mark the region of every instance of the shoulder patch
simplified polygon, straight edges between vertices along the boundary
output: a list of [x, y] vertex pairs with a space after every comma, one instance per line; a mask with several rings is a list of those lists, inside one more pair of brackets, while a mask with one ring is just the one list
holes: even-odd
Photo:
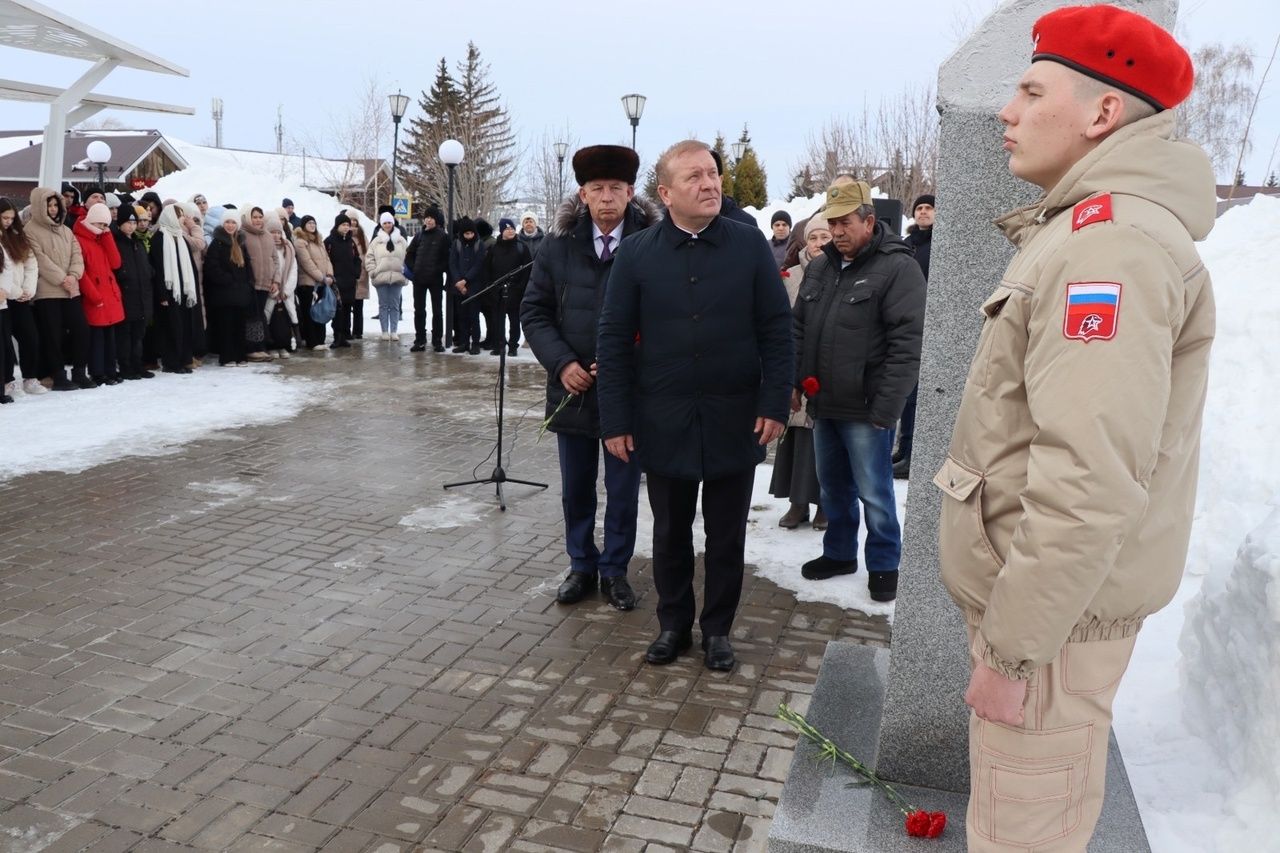
[[1108, 340], [1116, 337], [1122, 287], [1120, 283], [1110, 282], [1074, 282], [1067, 283], [1063, 333], [1066, 338], [1088, 342], [1092, 340]]
[[1075, 206], [1072, 215], [1072, 232], [1077, 231], [1086, 226], [1100, 222], [1112, 221], [1112, 200], [1109, 193], [1086, 199]]

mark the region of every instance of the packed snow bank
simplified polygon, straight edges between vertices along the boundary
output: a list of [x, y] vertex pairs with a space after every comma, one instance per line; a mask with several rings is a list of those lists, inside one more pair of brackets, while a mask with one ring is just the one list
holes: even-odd
[[[785, 210], [791, 217], [793, 225], [798, 225], [800, 221], [808, 218], [825, 204], [825, 190], [811, 198], [797, 198], [790, 200], [769, 201], [761, 210], [751, 206], [746, 206], [742, 209], [755, 219], [760, 228], [767, 236], [772, 237], [771, 220], [773, 214], [779, 210]], [[882, 189], [872, 187], [872, 198], [888, 198], [887, 194]], [[910, 211], [903, 211], [906, 215], [903, 219], [902, 228], [912, 221], [909, 219]]]
[[[777, 521], [790, 507], [789, 500], [771, 497], [769, 487], [773, 466], [761, 465], [756, 468], [751, 509], [749, 513], [745, 554], [746, 563], [755, 567], [755, 573], [793, 592], [798, 600], [832, 604], [872, 615], [885, 615], [892, 621], [894, 604], [875, 602], [869, 598], [866, 572], [820, 581], [810, 581], [800, 577], [802, 563], [821, 555], [823, 534], [806, 523], [794, 531], [777, 527]], [[653, 520], [647, 501], [640, 501], [636, 550], [638, 554], [651, 557]], [[705, 540], [700, 509], [694, 523], [694, 545], [696, 553], [702, 553]], [[899, 520], [904, 517], [907, 487], [904, 481], [895, 481]], [[859, 554], [865, 539], [865, 524], [859, 530]]]
[[78, 472], [100, 464], [131, 456], [152, 456], [176, 451], [191, 442], [218, 430], [289, 420], [308, 405], [324, 398], [327, 384], [300, 379], [282, 379], [276, 366], [239, 368], [204, 367], [189, 375], [157, 374], [156, 378], [84, 391], [50, 393], [36, 397], [21, 395], [0, 413], [13, 430], [38, 440], [11, 443], [0, 457], [0, 481], [36, 471]]
[[[1240, 753], [1244, 740], [1227, 747], [1227, 738], [1244, 738], [1247, 730], [1277, 734], [1280, 638], [1274, 633], [1280, 593], [1275, 567], [1280, 546], [1267, 519], [1273, 514], [1280, 477], [1280, 445], [1274, 439], [1274, 378], [1280, 371], [1280, 281], [1269, 248], [1280, 243], [1280, 199], [1260, 197], [1223, 215], [1199, 251], [1213, 277], [1217, 309], [1217, 334], [1212, 352], [1195, 520], [1184, 582], [1171, 605], [1147, 619], [1115, 704], [1115, 728], [1154, 851], [1280, 851], [1271, 818], [1275, 800], [1257, 771], [1263, 762], [1280, 763], [1275, 745], [1255, 747], [1249, 756]], [[1249, 578], [1231, 578], [1237, 551], [1255, 529], [1248, 551]], [[1266, 586], [1270, 601], [1231, 594], [1240, 585], [1261, 590], [1263, 566], [1272, 566]], [[1208, 691], [1219, 702], [1206, 717], [1203, 694]], [[1234, 730], [1206, 740], [1194, 733], [1222, 728]], [[1226, 670], [1213, 652], [1239, 656]], [[1261, 659], [1250, 660], [1250, 645], [1256, 655], [1270, 654], [1269, 672]], [[1196, 636], [1213, 637], [1212, 653]], [[1183, 659], [1178, 653], [1179, 635], [1185, 636]]]

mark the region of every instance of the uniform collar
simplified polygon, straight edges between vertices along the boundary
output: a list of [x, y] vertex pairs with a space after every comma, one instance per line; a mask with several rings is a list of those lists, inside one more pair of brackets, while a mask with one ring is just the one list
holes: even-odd
[[723, 242], [723, 216], [718, 215], [705, 227], [695, 235], [692, 235], [675, 224], [668, 214], [661, 225], [669, 242], [677, 245], [691, 240], [704, 241], [712, 245], [717, 245]]

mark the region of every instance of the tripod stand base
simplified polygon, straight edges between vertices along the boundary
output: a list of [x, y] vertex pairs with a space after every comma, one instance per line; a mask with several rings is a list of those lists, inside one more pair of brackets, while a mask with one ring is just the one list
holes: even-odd
[[504, 483], [511, 483], [543, 489], [549, 488], [547, 484], [543, 483], [512, 478], [507, 477], [506, 472], [501, 466], [496, 466], [489, 478], [471, 480], [445, 484], [443, 488], [448, 489], [471, 485], [494, 484], [501, 511], [505, 511], [506, 506], [502, 488]]

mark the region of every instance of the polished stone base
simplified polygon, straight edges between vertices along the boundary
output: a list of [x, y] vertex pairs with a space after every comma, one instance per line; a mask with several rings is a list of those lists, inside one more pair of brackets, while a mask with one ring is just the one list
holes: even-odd
[[[828, 851], [908, 851], [917, 849], [937, 853], [965, 850], [964, 818], [967, 793], [897, 785], [896, 789], [915, 805], [929, 811], [945, 811], [948, 816], [948, 827], [940, 839], [908, 838], [902, 816], [877, 789], [850, 786], [857, 776], [843, 766], [820, 760], [812, 743], [800, 742], [770, 829], [769, 853], [824, 853]], [[846, 642], [829, 643], [806, 719], [854, 756], [871, 759], [879, 734], [890, 652]], [[1150, 849], [1118, 747], [1113, 736], [1108, 761], [1107, 800], [1094, 838], [1089, 847], [1090, 853], [1149, 853]]]

